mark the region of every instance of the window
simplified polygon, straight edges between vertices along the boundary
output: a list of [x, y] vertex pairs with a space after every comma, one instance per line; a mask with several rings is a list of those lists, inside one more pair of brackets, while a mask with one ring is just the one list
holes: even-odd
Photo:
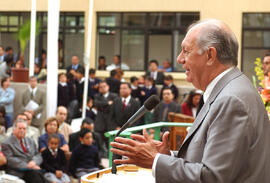
[[[78, 55], [82, 63], [83, 62], [84, 42], [84, 12], [74, 12], [70, 13], [66, 12], [61, 12], [60, 15], [59, 40], [60, 38], [62, 45], [62, 49], [58, 52], [62, 55], [63, 63], [62, 68], [70, 64], [70, 59], [72, 55]], [[10, 46], [13, 48], [15, 53], [19, 53], [19, 42], [15, 38], [18, 31], [21, 25], [23, 25], [26, 21], [30, 21], [30, 12], [0, 12], [0, 44], [5, 47]], [[38, 57], [41, 55], [41, 49], [47, 49], [47, 12], [37, 12], [37, 19], [40, 23], [40, 33], [36, 39], [36, 51], [35, 56]], [[24, 53], [24, 57], [25, 65], [28, 66], [29, 54], [29, 43], [28, 43]]]
[[148, 62], [152, 59], [157, 59], [161, 66], [164, 60], [170, 60], [173, 71], [181, 71], [182, 69], [180, 65], [176, 63], [176, 59], [181, 50], [180, 45], [184, 37], [187, 26], [199, 19], [199, 13], [179, 13], [153, 12], [149, 13], [145, 12], [137, 12], [117, 13], [101, 12], [97, 14], [97, 47], [96, 45], [97, 53], [97, 67], [98, 65], [98, 56], [104, 56], [106, 60], [106, 64], [108, 65], [112, 64], [114, 55], [121, 55], [121, 62], [127, 64], [132, 71], [146, 71], [148, 68]]
[[254, 62], [257, 57], [259, 57], [263, 59], [265, 53], [270, 51], [270, 13], [244, 13], [243, 16], [243, 20], [242, 41], [243, 39], [242, 46], [242, 70], [251, 80], [253, 75], [255, 75], [254, 68]]

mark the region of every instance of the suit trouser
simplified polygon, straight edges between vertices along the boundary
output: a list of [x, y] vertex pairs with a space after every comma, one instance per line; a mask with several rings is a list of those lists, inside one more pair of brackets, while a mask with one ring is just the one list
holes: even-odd
[[28, 171], [24, 173], [23, 180], [27, 183], [49, 183], [44, 177], [42, 173], [39, 171]]

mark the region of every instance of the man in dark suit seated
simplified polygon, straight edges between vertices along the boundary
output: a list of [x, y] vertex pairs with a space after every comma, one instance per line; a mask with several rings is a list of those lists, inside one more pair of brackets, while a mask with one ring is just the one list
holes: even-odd
[[72, 63], [71, 65], [67, 66], [66, 71], [67, 74], [71, 74], [74, 78], [76, 76], [76, 72], [78, 69], [82, 69], [84, 72], [84, 68], [83, 66], [79, 64], [79, 59], [77, 55], [73, 55], [71, 59], [71, 63]]
[[[85, 128], [87, 128], [92, 132], [93, 136], [93, 145], [94, 145], [98, 148], [99, 152], [99, 154], [100, 158], [105, 157], [103, 158], [107, 158], [107, 150], [105, 148], [104, 144], [102, 144], [101, 138], [99, 134], [95, 132], [94, 131], [94, 121], [89, 118], [87, 118], [82, 121], [82, 123], [80, 129]], [[80, 131], [72, 133], [69, 136], [69, 141], [68, 146], [69, 144], [70, 151], [74, 151], [73, 150], [79, 143], [80, 145], [80, 138], [79, 140]]]
[[[168, 114], [169, 112], [180, 113], [181, 111], [181, 107], [177, 103], [173, 101], [174, 97], [174, 94], [172, 93], [172, 89], [168, 87], [164, 87], [162, 93], [162, 101], [154, 110], [154, 112], [152, 118], [152, 122], [168, 121]], [[167, 128], [162, 128], [162, 131], [169, 129]]]
[[19, 119], [14, 122], [13, 127], [13, 134], [6, 139], [2, 144], [2, 150], [5, 155], [7, 159], [7, 173], [20, 177], [28, 183], [45, 183], [46, 181], [43, 176], [40, 170], [40, 165], [42, 162], [42, 158], [33, 139], [25, 137], [27, 125], [27, 121]]
[[[120, 97], [117, 98], [112, 106], [112, 117], [111, 117], [109, 129], [111, 130], [120, 129], [125, 122], [140, 108], [140, 102], [131, 97], [131, 87], [129, 83], [123, 82], [120, 86]], [[134, 124], [139, 126], [138, 122]]]
[[150, 72], [149, 70], [146, 74], [146, 76], [150, 76], [154, 79], [155, 83], [155, 84], [162, 85], [164, 82], [164, 76], [163, 72], [158, 71], [158, 67], [159, 65], [157, 60], [151, 60], [149, 63], [149, 68]]
[[160, 95], [160, 99], [162, 99], [162, 95], [164, 88], [168, 87], [171, 88], [172, 92], [174, 96], [174, 101], [177, 101], [178, 95], [179, 97], [179, 92], [177, 87], [175, 86], [173, 82], [173, 78], [172, 75], [169, 75], [165, 76], [164, 80], [164, 84], [161, 90]]

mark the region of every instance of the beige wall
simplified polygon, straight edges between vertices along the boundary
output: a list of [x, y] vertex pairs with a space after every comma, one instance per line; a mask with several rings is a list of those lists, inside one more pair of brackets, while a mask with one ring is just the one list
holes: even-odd
[[[96, 50], [95, 46], [96, 42], [96, 12], [100, 12], [104, 11], [111, 12], [115, 11], [118, 12], [148, 12], [152, 11], [157, 12], [159, 11], [164, 12], [184, 12], [193, 11], [200, 12], [201, 19], [210, 18], [216, 18], [225, 21], [232, 29], [240, 43], [239, 56], [239, 68], [241, 63], [240, 52], [241, 54], [241, 42], [242, 20], [242, 13], [247, 12], [270, 12], [270, 0], [222, 0], [224, 1], [216, 0], [188, 0], [190, 1], [182, 0], [107, 0], [94, 0], [94, 7], [93, 26], [91, 46], [91, 61], [90, 66], [94, 68], [95, 64]], [[61, 0], [61, 11], [81, 11], [86, 12], [85, 16], [86, 22], [85, 28], [87, 33], [88, 10], [89, 4], [88, 0]], [[31, 0], [8, 0], [4, 1], [0, 1], [0, 11], [30, 11], [31, 7]], [[37, 0], [37, 11], [47, 11], [47, 0]], [[173, 73], [174, 77], [177, 79], [177, 83], [185, 84], [185, 75], [183, 74]], [[134, 74], [139, 75], [142, 73], [126, 72], [125, 77], [128, 77]], [[97, 75], [104, 76], [108, 75], [108, 73], [102, 72], [98, 72]], [[85, 35], [85, 49], [86, 45], [87, 35]]]

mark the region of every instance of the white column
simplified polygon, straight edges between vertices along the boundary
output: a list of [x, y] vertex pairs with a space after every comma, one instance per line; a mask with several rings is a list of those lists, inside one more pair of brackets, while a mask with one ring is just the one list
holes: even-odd
[[36, 0], [32, 0], [32, 4], [31, 17], [31, 30], [30, 41], [30, 45], [29, 62], [29, 76], [33, 76], [34, 74], [34, 67], [35, 51], [35, 42], [36, 26]]
[[58, 46], [59, 24], [59, 18], [60, 0], [48, 0], [48, 24], [47, 45], [47, 54], [48, 52], [47, 61], [47, 117], [55, 115], [57, 104], [57, 95], [58, 73]]
[[86, 107], [88, 92], [88, 88], [89, 70], [90, 61], [91, 53], [90, 55], [91, 43], [92, 28], [93, 10], [93, 1], [95, 0], [89, 0], [89, 4], [88, 19], [88, 28], [87, 45], [85, 51], [84, 57], [85, 73], [84, 93], [83, 95], [82, 118], [85, 118], [86, 114]]

